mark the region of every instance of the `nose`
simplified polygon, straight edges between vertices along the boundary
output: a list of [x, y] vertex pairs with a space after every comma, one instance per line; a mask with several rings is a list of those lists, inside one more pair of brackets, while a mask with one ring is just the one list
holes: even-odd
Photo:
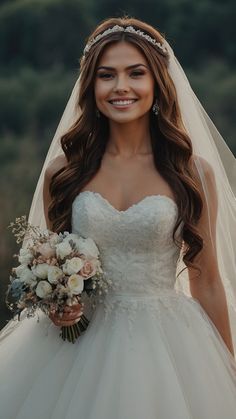
[[117, 76], [116, 82], [113, 91], [114, 89], [114, 92], [120, 93], [129, 91], [129, 88], [127, 78], [124, 76]]

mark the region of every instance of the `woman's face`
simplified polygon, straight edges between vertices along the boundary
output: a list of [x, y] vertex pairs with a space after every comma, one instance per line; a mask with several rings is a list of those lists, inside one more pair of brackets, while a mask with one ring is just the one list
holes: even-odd
[[133, 45], [127, 42], [119, 42], [111, 45], [106, 48], [98, 63], [95, 79], [95, 98], [97, 107], [101, 113], [105, 115], [110, 120], [119, 123], [125, 123], [133, 121], [144, 116], [148, 116], [149, 112], [154, 100], [154, 87], [155, 83], [149, 66], [143, 54]]

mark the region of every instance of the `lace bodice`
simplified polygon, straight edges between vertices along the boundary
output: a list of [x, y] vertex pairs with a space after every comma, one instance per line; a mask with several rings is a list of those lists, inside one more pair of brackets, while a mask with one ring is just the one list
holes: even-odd
[[[83, 191], [75, 199], [72, 205], [72, 232], [87, 237], [93, 238], [99, 248], [102, 265], [105, 274], [113, 283], [108, 293], [99, 297], [99, 302], [105, 314], [105, 320], [110, 319], [112, 327], [116, 328], [116, 321], [112, 321], [113, 315], [117, 319], [123, 312], [128, 321], [128, 328], [131, 334], [138, 311], [147, 310], [156, 320], [158, 315], [160, 322], [162, 309], [166, 309], [175, 316], [182, 311], [186, 297], [175, 291], [177, 262], [181, 251], [172, 239], [172, 233], [178, 214], [177, 204], [170, 198], [164, 195], [151, 195], [146, 197], [126, 210], [121, 211], [114, 208], [100, 193], [89, 191]], [[177, 231], [177, 238], [181, 238], [182, 222]]]
[[[108, 293], [99, 300], [100, 306], [105, 314], [104, 320], [110, 321], [110, 326], [116, 330], [117, 326], [116, 319], [124, 315], [128, 322], [128, 330], [132, 336], [133, 328], [138, 313], [148, 312], [155, 321], [162, 323], [163, 313], [167, 310], [174, 318], [182, 314], [185, 318], [185, 324], [189, 326], [189, 319], [185, 315], [183, 309], [188, 303], [196, 305], [200, 308], [199, 302], [193, 298], [175, 289], [177, 267], [177, 263], [180, 256], [180, 249], [174, 242], [172, 236], [173, 229], [178, 215], [178, 207], [174, 200], [164, 195], [150, 195], [123, 211], [117, 210], [99, 193], [90, 191], [83, 191], [75, 199], [72, 205], [72, 232], [87, 237], [93, 238], [99, 248], [102, 265], [105, 274], [113, 283]], [[183, 221], [178, 227], [176, 237], [181, 240]]]
[[146, 294], [152, 295], [158, 292], [158, 288], [173, 289], [175, 282], [176, 266], [180, 250], [173, 241], [172, 234], [177, 215], [177, 204], [170, 198], [164, 195], [155, 195], [147, 196], [136, 204], [123, 211], [117, 210], [104, 198], [98, 192], [84, 191], [75, 198], [72, 207], [72, 232], [87, 237], [93, 238], [99, 248], [104, 271], [113, 282], [113, 292], [117, 293]]

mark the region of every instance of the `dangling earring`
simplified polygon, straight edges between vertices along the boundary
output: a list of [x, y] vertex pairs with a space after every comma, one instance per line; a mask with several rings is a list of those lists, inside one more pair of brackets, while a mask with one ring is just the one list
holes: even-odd
[[159, 107], [157, 98], [156, 98], [152, 108], [153, 113], [157, 116], [159, 112], [160, 108]]
[[96, 110], [96, 117], [99, 118], [100, 118], [101, 114], [100, 116], [100, 112], [97, 108]]

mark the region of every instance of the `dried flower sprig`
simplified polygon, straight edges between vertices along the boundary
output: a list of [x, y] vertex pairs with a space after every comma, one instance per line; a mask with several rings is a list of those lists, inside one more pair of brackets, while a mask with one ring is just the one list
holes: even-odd
[[[7, 227], [7, 228], [11, 228], [13, 234], [16, 238], [16, 243], [18, 244], [22, 242], [27, 238], [29, 237], [33, 242], [41, 238], [42, 239], [46, 239], [47, 235], [44, 233], [48, 231], [47, 229], [43, 234], [42, 232], [38, 226], [35, 226], [29, 223], [26, 218], [26, 215], [22, 215], [21, 217], [16, 217], [15, 222], [11, 222]], [[33, 237], [31, 234], [32, 232], [34, 235]]]

